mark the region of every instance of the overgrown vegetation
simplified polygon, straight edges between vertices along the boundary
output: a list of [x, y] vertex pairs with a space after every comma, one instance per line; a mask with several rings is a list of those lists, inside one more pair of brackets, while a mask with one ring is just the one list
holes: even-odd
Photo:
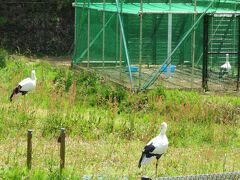
[[[7, 149], [14, 152], [1, 156], [1, 167], [0, 176], [8, 178], [16, 177], [51, 178], [56, 178], [60, 176], [58, 169], [58, 150], [56, 140], [61, 126], [66, 128], [68, 137], [67, 144], [67, 168], [63, 177], [73, 178], [82, 176], [86, 174], [110, 176], [123, 176], [134, 177], [139, 176], [143, 173], [153, 175], [155, 170], [149, 166], [143, 172], [137, 169], [137, 162], [144, 144], [159, 132], [160, 123], [165, 120], [169, 126], [167, 133], [170, 144], [169, 152], [162, 159], [160, 175], [177, 175], [229, 171], [235, 171], [240, 169], [239, 157], [240, 139], [240, 101], [238, 96], [208, 96], [194, 92], [188, 92], [177, 90], [167, 90], [162, 86], [144, 93], [134, 94], [117, 85], [108, 82], [96, 74], [81, 70], [75, 71], [65, 67], [59, 67], [53, 66], [43, 61], [28, 61], [23, 57], [15, 56], [8, 58], [3, 58], [6, 63], [0, 70], [1, 79], [0, 84], [0, 137], [1, 141], [0, 150]], [[24, 98], [18, 95], [11, 104], [8, 98], [12, 90], [19, 80], [29, 76], [32, 68], [36, 69], [37, 77], [37, 89], [29, 94]], [[28, 128], [34, 129], [35, 149], [36, 159], [34, 163], [35, 168], [30, 172], [22, 168], [25, 162], [25, 135]], [[225, 154], [227, 159], [227, 166], [224, 160]], [[191, 162], [196, 158], [199, 162]]]

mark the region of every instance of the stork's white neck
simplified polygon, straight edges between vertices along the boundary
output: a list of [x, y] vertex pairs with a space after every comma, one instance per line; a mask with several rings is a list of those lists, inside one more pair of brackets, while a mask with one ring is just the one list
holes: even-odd
[[226, 62], [229, 62], [229, 54], [226, 54]]
[[161, 130], [159, 135], [165, 135], [166, 133], [166, 129], [163, 129]]
[[160, 135], [165, 135], [167, 129], [167, 125], [164, 121], [161, 125]]
[[36, 80], [36, 77], [34, 69], [31, 74], [31, 78], [32, 80]]

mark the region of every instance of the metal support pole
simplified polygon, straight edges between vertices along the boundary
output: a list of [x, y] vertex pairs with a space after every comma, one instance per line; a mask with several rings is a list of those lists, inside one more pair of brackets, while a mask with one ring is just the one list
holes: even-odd
[[118, 24], [118, 18], [116, 15], [116, 55], [115, 60], [116, 58], [116, 64], [115, 65], [117, 66], [119, 56], [118, 55], [119, 49], [118, 44], [119, 46], [119, 40], [118, 42], [119, 38], [119, 34], [118, 27], [119, 29]]
[[32, 155], [32, 129], [29, 129], [27, 135], [27, 167], [30, 171], [31, 167]]
[[[216, 34], [212, 32], [214, 32], [214, 27], [215, 29], [214, 24], [215, 26], [214, 22], [214, 18], [211, 18], [211, 35], [210, 40], [208, 44], [210, 44], [210, 48], [211, 52], [213, 48], [213, 43], [212, 42], [214, 35], [212, 34]], [[207, 54], [209, 55], [210, 63], [210, 70], [214, 68], [213, 65], [213, 55], [211, 54]]]
[[[192, 44], [192, 68], [191, 83], [191, 88], [193, 88], [194, 75], [194, 71], [195, 55], [195, 50], [196, 34], [196, 26], [193, 31]], [[194, 2], [194, 10], [193, 23], [197, 22], [196, 21], [196, 0]]]
[[237, 81], [237, 91], [239, 91], [240, 76], [240, 16], [238, 16], [237, 20], [238, 18], [238, 66]]
[[[75, 58], [76, 52], [77, 38], [77, 7], [73, 7], [75, 8], [75, 11], [74, 18], [75, 16], [74, 21], [74, 51], [73, 54]], [[72, 59], [71, 67], [73, 67], [73, 66], [76, 62], [76, 60], [77, 59], [73, 58]], [[75, 0], [75, 4], [76, 2], [76, 0]]]
[[203, 61], [202, 78], [202, 86], [205, 91], [209, 90], [208, 89], [207, 85], [208, 77], [208, 25], [209, 19], [208, 15], [205, 15], [204, 18], [204, 26], [203, 43]]
[[90, 62], [90, 10], [88, 7], [88, 30], [87, 45], [87, 60], [88, 64], [87, 62], [87, 68], [89, 68]]
[[105, 0], [103, 0], [103, 13], [102, 11], [103, 15], [103, 18], [102, 16], [103, 20], [103, 32], [102, 39], [103, 37], [102, 42], [102, 65], [104, 68], [105, 54]]
[[125, 51], [126, 58], [128, 66], [129, 75], [130, 79], [130, 87], [132, 91], [133, 89], [132, 81], [133, 83], [133, 81], [131, 69], [130, 64], [131, 66], [129, 56], [127, 45], [127, 44], [124, 32], [123, 24], [119, 9], [119, 4], [118, 0], [116, 0], [117, 13], [120, 25], [121, 32], [123, 41], [123, 43]]
[[[237, 46], [238, 40], [236, 36], [237, 26], [237, 19], [236, 15], [232, 15], [233, 21], [233, 26], [232, 31], [233, 37], [233, 41], [232, 45], [233, 51], [238, 51], [238, 47]], [[234, 75], [235, 71], [235, 69], [234, 68], [230, 70], [232, 71], [231, 74]], [[231, 57], [229, 53], [228, 55]]]
[[60, 169], [62, 172], [63, 167], [64, 169], [65, 163], [65, 128], [61, 128], [60, 136], [59, 139], [60, 137], [59, 143], [60, 141]]
[[[120, 83], [122, 80], [122, 31], [120, 30], [119, 29], [120, 33], [120, 42], [119, 49], [120, 47], [119, 52], [120, 66]], [[122, 13], [122, 4], [121, 2], [120, 12]], [[119, 17], [117, 14], [117, 23], [120, 23], [118, 17]]]
[[141, 87], [141, 80], [142, 64], [142, 43], [143, 45], [142, 36], [142, 26], [143, 16], [142, 12], [143, 14], [143, 9], [142, 0], [140, 2], [140, 15], [139, 13], [140, 21], [140, 25], [139, 29], [140, 27], [139, 34], [140, 32], [139, 39], [140, 43], [139, 44], [139, 90]]
[[120, 30], [120, 39], [119, 52], [120, 68], [119, 67], [120, 70], [120, 82], [122, 79], [122, 33]]
[[168, 43], [167, 56], [170, 57], [167, 63], [168, 64], [170, 64], [171, 60], [170, 53], [171, 55], [172, 49], [172, 21], [171, 6], [172, 2], [173, 1], [169, 0], [169, 11], [170, 13], [168, 15]]

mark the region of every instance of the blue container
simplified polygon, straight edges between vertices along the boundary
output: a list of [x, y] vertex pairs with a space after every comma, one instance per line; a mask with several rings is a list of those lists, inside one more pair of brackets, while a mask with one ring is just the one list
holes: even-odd
[[174, 73], [176, 69], [176, 66], [174, 65], [170, 65], [170, 67], [167, 67], [167, 64], [163, 64], [161, 68], [161, 72], [162, 71], [165, 73], [169, 72]]
[[175, 65], [171, 65], [170, 68], [170, 72], [173, 73], [175, 72], [176, 68], [176, 66]]
[[[138, 66], [130, 66], [131, 73], [132, 72], [138, 72]], [[126, 71], [129, 72], [129, 68], [127, 67], [126, 66]]]
[[161, 68], [161, 71], [165, 72], [169, 71], [168, 70], [167, 64], [163, 64]]

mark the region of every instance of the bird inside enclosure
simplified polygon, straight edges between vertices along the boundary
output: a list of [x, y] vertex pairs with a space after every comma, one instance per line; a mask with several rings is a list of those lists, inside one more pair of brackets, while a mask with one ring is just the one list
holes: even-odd
[[219, 74], [219, 78], [222, 78], [225, 74], [229, 74], [227, 73], [231, 70], [231, 66], [229, 60], [229, 54], [226, 54], [226, 62], [222, 65], [221, 65]]
[[166, 121], [161, 124], [161, 127], [160, 134], [147, 143], [147, 144], [144, 148], [142, 152], [141, 158], [140, 158], [138, 167], [140, 168], [141, 166], [146, 164], [148, 163], [155, 158], [156, 158], [156, 177], [157, 175], [158, 161], [163, 154], [165, 153], [168, 147], [168, 139], [166, 135], [167, 125]]
[[14, 96], [20, 93], [23, 95], [27, 94], [30, 91], [34, 90], [36, 86], [36, 75], [35, 70], [32, 70], [31, 75], [31, 77], [29, 78], [27, 78], [18, 83], [18, 84], [13, 90], [11, 95], [9, 99], [11, 100], [9, 101], [12, 101]]

